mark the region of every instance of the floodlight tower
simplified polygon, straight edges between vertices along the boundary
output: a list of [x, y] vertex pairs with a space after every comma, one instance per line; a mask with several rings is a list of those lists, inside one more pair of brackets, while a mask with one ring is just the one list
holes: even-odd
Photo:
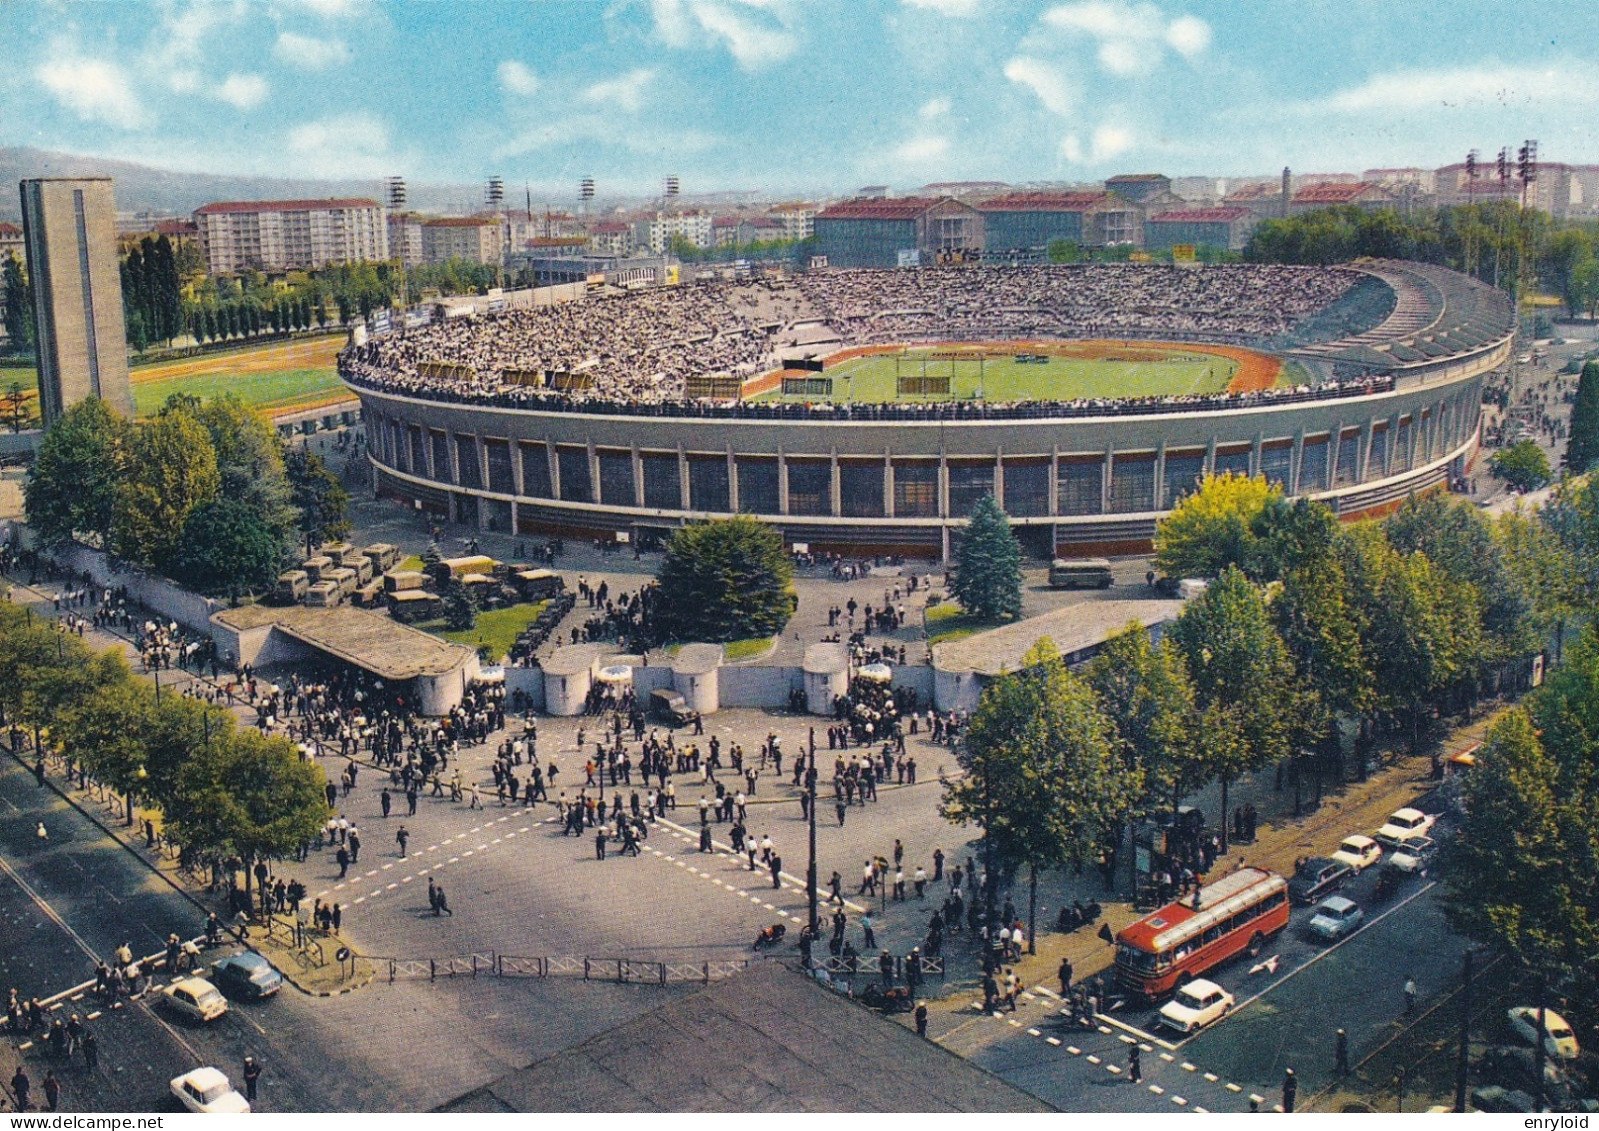
[[1521, 182], [1521, 206], [1524, 210], [1528, 205], [1529, 188], [1537, 180], [1537, 159], [1538, 141], [1529, 138], [1523, 144], [1518, 152], [1518, 177]]
[[387, 181], [387, 198], [391, 233], [397, 231], [399, 236], [399, 248], [396, 256], [399, 262], [400, 290], [402, 310], [408, 305], [407, 266], [405, 261], [406, 227], [404, 217], [407, 200], [407, 188], [404, 178], [400, 176], [390, 176]]
[[500, 228], [498, 235], [501, 243], [501, 254], [499, 262], [495, 264], [497, 284], [503, 285], [503, 264], [509, 241], [509, 230], [504, 213], [504, 185], [503, 178], [499, 176], [491, 176], [486, 183], [485, 198], [488, 210], [494, 217]]
[[583, 215], [587, 217], [589, 207], [595, 196], [595, 179], [591, 176], [583, 178], [580, 184], [580, 204]]

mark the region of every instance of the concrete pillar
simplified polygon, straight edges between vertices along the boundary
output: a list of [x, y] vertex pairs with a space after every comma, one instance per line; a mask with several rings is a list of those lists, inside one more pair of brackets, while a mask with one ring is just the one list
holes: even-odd
[[777, 485], [778, 499], [778, 513], [786, 517], [789, 513], [788, 469], [785, 452], [783, 446], [779, 444], [777, 456], [778, 481]]
[[1100, 514], [1110, 514], [1111, 506], [1111, 487], [1114, 471], [1114, 448], [1107, 448], [1103, 465], [1101, 492], [1102, 496]]
[[728, 504], [730, 513], [738, 513], [740, 508], [739, 489], [736, 460], [731, 446], [729, 443], [726, 456], [728, 475]]
[[1297, 430], [1294, 442], [1293, 453], [1290, 470], [1288, 493], [1290, 497], [1299, 495], [1301, 489], [1300, 478], [1302, 466], [1305, 434], [1302, 426]]
[[589, 470], [590, 487], [589, 498], [583, 501], [597, 503], [600, 498], [600, 477], [599, 464], [596, 447], [591, 437], [587, 442], [587, 459]]
[[831, 512], [835, 517], [841, 515], [842, 511], [841, 500], [841, 482], [838, 455], [836, 445], [830, 450], [830, 470], [829, 487]]
[[683, 445], [680, 440], [677, 446], [680, 492], [680, 506], [683, 511], [691, 510], [690, 473], [689, 462]]
[[1165, 490], [1165, 474], [1166, 442], [1163, 436], [1157, 448], [1155, 462], [1153, 496], [1153, 507], [1156, 512], [1160, 512], [1166, 509]]
[[895, 488], [893, 460], [890, 452], [885, 451], [884, 462], [884, 504], [885, 516], [889, 518], [895, 517]]

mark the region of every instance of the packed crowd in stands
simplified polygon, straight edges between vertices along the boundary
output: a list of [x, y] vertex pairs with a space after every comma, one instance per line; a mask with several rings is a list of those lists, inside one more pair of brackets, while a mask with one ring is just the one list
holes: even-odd
[[[1384, 379], [1365, 379], [1244, 394], [1070, 401], [796, 404], [690, 398], [688, 377], [747, 377], [778, 368], [786, 355], [825, 342], [828, 351], [885, 342], [1138, 338], [1244, 343], [1278, 340], [1346, 294], [1364, 275], [1345, 269], [1252, 265], [1193, 270], [1152, 265], [1103, 264], [1065, 267], [933, 268], [916, 271], [834, 271], [724, 283], [709, 282], [447, 320], [375, 336], [342, 352], [339, 371], [350, 383], [392, 393], [514, 408], [630, 415], [851, 419], [976, 419], [1169, 411], [1368, 393]], [[562, 389], [535, 383], [546, 379], [578, 384]]]

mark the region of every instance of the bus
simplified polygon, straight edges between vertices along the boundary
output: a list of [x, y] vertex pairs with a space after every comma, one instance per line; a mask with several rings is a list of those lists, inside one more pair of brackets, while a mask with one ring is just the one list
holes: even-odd
[[1268, 938], [1288, 926], [1290, 910], [1286, 879], [1277, 874], [1257, 867], [1241, 867], [1200, 889], [1197, 900], [1190, 898], [1168, 904], [1117, 933], [1116, 982], [1134, 995], [1151, 1000], [1160, 998], [1242, 952], [1257, 956]]
[[1047, 581], [1051, 588], [1063, 588], [1067, 589], [1083, 587], [1108, 588], [1113, 584], [1110, 561], [1102, 558], [1088, 558], [1074, 560], [1054, 559], [1051, 564]]

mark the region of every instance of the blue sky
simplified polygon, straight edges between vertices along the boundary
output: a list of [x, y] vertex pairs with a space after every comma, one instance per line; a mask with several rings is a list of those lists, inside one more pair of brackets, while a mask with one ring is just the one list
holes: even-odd
[[441, 3], [309, 0], [137, 3], [10, 0], [0, 6], [0, 142], [122, 158], [187, 171], [468, 182], [499, 173], [512, 186], [568, 195], [582, 175], [596, 176], [602, 192], [650, 192], [668, 172], [681, 175], [684, 190], [846, 191], [870, 182], [912, 187], [935, 179], [1090, 180], [1121, 171], [1227, 175], [1444, 163], [1538, 137], [1545, 160], [1598, 161], [1599, 29], [1591, 3], [1227, 0], [495, 0]]

